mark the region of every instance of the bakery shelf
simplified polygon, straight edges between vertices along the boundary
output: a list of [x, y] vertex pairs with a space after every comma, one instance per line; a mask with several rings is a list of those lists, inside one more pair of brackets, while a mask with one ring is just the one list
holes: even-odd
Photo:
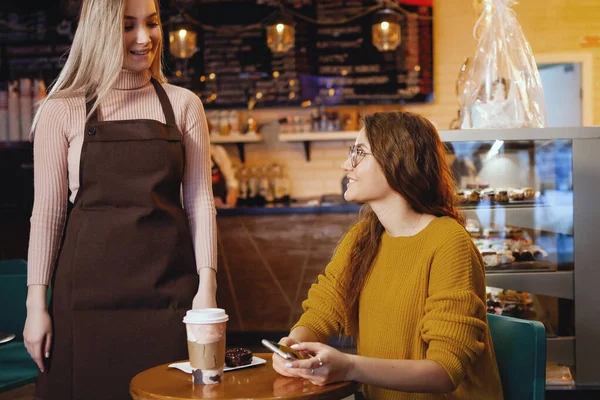
[[520, 202], [498, 203], [482, 202], [476, 203], [464, 203], [460, 205], [460, 208], [466, 210], [486, 209], [501, 208], [509, 208], [511, 209], [516, 208], [520, 208], [527, 209], [529, 213], [532, 208], [543, 207], [547, 207], [548, 205], [542, 202]]
[[535, 203], [537, 204], [510, 204], [507, 206], [499, 205], [461, 206], [461, 209], [466, 217], [478, 221], [487, 221], [502, 226], [518, 226], [524, 228], [553, 232], [569, 235], [573, 235], [573, 205], [552, 205]]
[[547, 361], [563, 365], [571, 366], [575, 365], [575, 336], [562, 336], [560, 337], [547, 337]]
[[297, 133], [279, 134], [279, 140], [285, 142], [303, 142], [304, 146], [306, 160], [310, 162], [310, 152], [311, 142], [316, 141], [354, 141], [358, 133], [357, 131], [343, 131], [339, 132], [315, 132]]
[[236, 143], [251, 143], [262, 142], [263, 140], [261, 135], [233, 135], [223, 136], [211, 135], [210, 138], [211, 143], [219, 144]]
[[568, 299], [574, 299], [574, 271], [536, 272], [488, 272], [486, 274], [486, 285], [504, 289], [509, 289]]
[[358, 131], [334, 131], [330, 132], [317, 132], [295, 133], [279, 134], [279, 141], [293, 142], [316, 141], [326, 141], [345, 140], [349, 140], [353, 141], [357, 138]]

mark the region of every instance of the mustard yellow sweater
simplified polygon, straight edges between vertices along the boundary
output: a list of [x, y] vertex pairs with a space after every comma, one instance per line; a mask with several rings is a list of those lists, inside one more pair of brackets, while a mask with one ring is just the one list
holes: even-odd
[[305, 326], [314, 332], [322, 342], [339, 333], [348, 335], [352, 325], [358, 322], [357, 355], [387, 359], [434, 360], [443, 366], [454, 384], [455, 390], [447, 394], [428, 394], [406, 393], [367, 385], [362, 388], [367, 399], [385, 400], [390, 399], [503, 399], [502, 390], [486, 316], [485, 297], [485, 279], [482, 259], [465, 229], [452, 218], [440, 217], [432, 221], [425, 229], [411, 237], [392, 237], [384, 232], [381, 239], [381, 247], [360, 297], [358, 321], [349, 321], [340, 281], [343, 270], [347, 267], [349, 252], [356, 238], [357, 226], [352, 228], [341, 243], [325, 271], [312, 286], [303, 304], [304, 312], [296, 326]]

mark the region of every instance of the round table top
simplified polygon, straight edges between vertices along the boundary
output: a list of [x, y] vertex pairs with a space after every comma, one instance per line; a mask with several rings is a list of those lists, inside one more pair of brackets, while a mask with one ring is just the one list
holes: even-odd
[[254, 355], [267, 360], [266, 364], [225, 372], [222, 383], [210, 385], [197, 385], [192, 383], [192, 376], [177, 369], [168, 368], [168, 364], [161, 365], [142, 372], [135, 376], [130, 383], [130, 394], [134, 400], [153, 400], [224, 399], [340, 399], [354, 394], [358, 388], [356, 382], [344, 382], [321, 386], [317, 386], [304, 379], [284, 377], [278, 374], [272, 367], [272, 353], [259, 353]]

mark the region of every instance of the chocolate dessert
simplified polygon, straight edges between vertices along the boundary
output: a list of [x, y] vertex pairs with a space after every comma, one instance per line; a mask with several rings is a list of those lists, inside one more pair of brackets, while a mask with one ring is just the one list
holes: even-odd
[[243, 348], [234, 348], [226, 351], [225, 356], [225, 362], [228, 367], [237, 367], [247, 365], [251, 363], [253, 358], [253, 354], [250, 350]]
[[498, 191], [495, 197], [495, 201], [497, 202], [504, 203], [509, 202], [508, 192], [506, 191]]
[[480, 193], [477, 191], [473, 191], [468, 195], [467, 200], [467, 202], [470, 203], [479, 203], [480, 199]]

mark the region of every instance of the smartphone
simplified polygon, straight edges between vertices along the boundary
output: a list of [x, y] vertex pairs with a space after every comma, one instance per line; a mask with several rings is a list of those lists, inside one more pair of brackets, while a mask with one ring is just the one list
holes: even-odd
[[264, 339], [263, 338], [262, 344], [267, 348], [278, 355], [287, 360], [300, 359], [305, 359], [310, 358], [303, 355], [299, 352], [294, 350], [287, 346], [280, 344]]

